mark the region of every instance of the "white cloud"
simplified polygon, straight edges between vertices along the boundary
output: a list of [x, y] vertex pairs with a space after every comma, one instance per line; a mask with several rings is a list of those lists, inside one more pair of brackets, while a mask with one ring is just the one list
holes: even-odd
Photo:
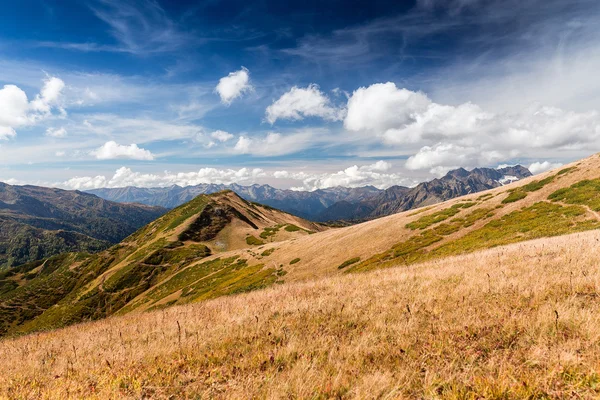
[[124, 158], [138, 160], [154, 160], [154, 155], [149, 151], [137, 146], [137, 144], [132, 144], [128, 146], [124, 145], [120, 145], [113, 141], [109, 141], [99, 148], [89, 153], [100, 160], [107, 160], [111, 159]]
[[249, 70], [244, 67], [241, 70], [229, 73], [229, 75], [220, 79], [219, 82], [215, 88], [215, 91], [219, 94], [222, 103], [229, 105], [234, 100], [242, 96], [246, 92], [251, 91], [253, 88], [250, 82]]
[[531, 164], [528, 168], [531, 173], [535, 175], [552, 169], [557, 168], [563, 165], [564, 164], [558, 163], [552, 163], [548, 161], [543, 161], [545, 162], [535, 162]]
[[439, 143], [434, 146], [425, 146], [407, 160], [405, 166], [410, 170], [415, 170], [428, 169], [432, 173], [436, 175], [443, 175], [449, 170], [461, 167], [467, 167], [479, 165], [489, 165], [501, 160], [505, 157], [502, 153], [494, 151], [486, 151], [482, 152], [478, 147], [463, 147], [453, 144], [445, 144]]
[[125, 167], [120, 167], [112, 177], [108, 177], [100, 175], [93, 177], [76, 177], [60, 184], [59, 186], [72, 189], [84, 190], [105, 187], [123, 187], [127, 186], [148, 187], [164, 187], [176, 184], [182, 186], [197, 185], [203, 183], [226, 184], [250, 182], [254, 182], [260, 178], [266, 176], [265, 172], [259, 168], [226, 169], [204, 168], [194, 172], [187, 172], [173, 173], [166, 171], [162, 174], [148, 174], [137, 172]]
[[249, 138], [244, 136], [240, 136], [234, 148], [234, 151], [241, 154], [246, 154], [250, 152], [250, 145], [251, 147], [253, 141]]
[[234, 148], [234, 152], [240, 154], [249, 154], [261, 156], [278, 156], [295, 153], [303, 150], [315, 144], [318, 139], [315, 136], [324, 130], [317, 129], [315, 130], [299, 131], [288, 134], [282, 134], [274, 132], [269, 132], [263, 137], [254, 137], [240, 136]]
[[394, 185], [414, 186], [417, 182], [399, 173], [390, 172], [392, 165], [385, 161], [379, 161], [373, 164], [360, 166], [355, 165], [333, 173], [314, 173], [287, 171], [280, 171], [268, 172], [258, 168], [223, 169], [209, 168], [203, 168], [197, 171], [176, 173], [167, 171], [161, 174], [143, 173], [134, 171], [126, 167], [122, 167], [116, 170], [113, 176], [103, 176], [105, 175], [75, 177], [64, 182], [53, 185], [69, 189], [84, 190], [105, 187], [123, 187], [127, 186], [148, 187], [166, 187], [176, 184], [182, 186], [196, 185], [204, 183], [223, 184], [251, 184], [266, 179], [283, 179], [301, 182], [295, 189], [299, 190], [313, 190], [337, 186], [356, 187], [372, 185], [382, 189]]
[[388, 162], [382, 160], [373, 164], [360, 166], [354, 165], [339, 171], [332, 173], [307, 173], [303, 172], [275, 171], [273, 177], [279, 179], [290, 179], [302, 182], [302, 186], [297, 186], [292, 189], [296, 190], [315, 190], [338, 186], [351, 187], [360, 187], [370, 185], [380, 188], [387, 188], [394, 185], [399, 185], [414, 186], [416, 182], [399, 173], [387, 172], [393, 166]]
[[382, 134], [391, 129], [395, 129], [414, 122], [416, 113], [425, 111], [431, 102], [425, 94], [418, 92], [413, 92], [406, 89], [398, 89], [393, 82], [375, 84], [357, 89], [348, 100], [348, 108], [346, 117], [343, 124], [349, 131], [372, 131]]
[[217, 130], [213, 132], [212, 131], [211, 136], [212, 138], [221, 142], [225, 142], [233, 138], [235, 136], [232, 134], [221, 130]]
[[454, 106], [435, 103], [423, 93], [398, 88], [392, 83], [372, 85], [355, 91], [348, 101], [348, 112], [344, 122], [346, 129], [375, 136], [387, 145], [403, 145], [404, 149], [421, 148], [407, 160], [406, 167], [412, 170], [426, 169], [433, 173], [439, 174], [455, 167], [482, 166], [520, 156], [539, 156], [540, 152], [595, 148], [600, 138], [600, 115], [597, 111], [581, 112], [567, 111], [553, 107], [547, 107], [536, 104], [513, 113], [493, 113], [484, 110], [476, 104], [466, 103]]
[[72, 133], [85, 135], [94, 134], [100, 137], [118, 138], [121, 141], [140, 144], [167, 140], [190, 139], [196, 138], [203, 131], [202, 127], [194, 124], [178, 123], [144, 117], [134, 118], [128, 118], [122, 117], [116, 114], [105, 114], [97, 113], [82, 116], [77, 120], [75, 125], [69, 128], [69, 133]]
[[300, 120], [307, 117], [318, 117], [332, 121], [342, 120], [345, 110], [334, 107], [326, 95], [320, 91], [319, 86], [314, 83], [305, 88], [299, 88], [294, 86], [266, 109], [266, 121], [273, 125], [278, 119]]
[[63, 138], [67, 136], [67, 132], [65, 128], [64, 127], [58, 128], [53, 128], [51, 127], [46, 129], [45, 135], [50, 137], [59, 138]]
[[66, 111], [60, 105], [60, 99], [64, 86], [64, 82], [58, 78], [54, 77], [47, 77], [40, 92], [33, 101], [29, 102], [26, 93], [21, 89], [14, 85], [5, 85], [0, 91], [0, 140], [14, 137], [16, 134], [15, 128], [36, 123], [37, 122], [52, 115], [52, 109], [57, 107], [61, 115], [65, 115]]
[[61, 79], [54, 77], [48, 76], [40, 92], [31, 103], [31, 108], [36, 111], [44, 115], [50, 114], [53, 106], [59, 106], [59, 110], [64, 114], [64, 109], [60, 108], [60, 100], [65, 84]]
[[14, 129], [10, 127], [2, 126], [0, 126], [0, 140], [6, 140], [15, 136], [16, 136], [16, 133]]
[[14, 128], [19, 126], [24, 125], [28, 122], [27, 111], [28, 113], [28, 102], [27, 97], [24, 91], [14, 85], [5, 85], [0, 91], [0, 120], [0, 139], [7, 139], [16, 135]]
[[66, 153], [65, 151], [56, 151], [55, 154], [58, 157], [64, 157]]

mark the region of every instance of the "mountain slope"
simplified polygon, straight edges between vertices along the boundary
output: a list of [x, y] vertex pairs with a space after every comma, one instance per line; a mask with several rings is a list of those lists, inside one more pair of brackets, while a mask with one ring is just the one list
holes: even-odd
[[0, 341], [0, 353], [4, 355], [0, 380], [0, 398], [138, 398], [296, 398], [300, 399], [327, 398], [358, 399], [374, 398], [439, 399], [591, 399], [600, 397], [598, 382], [600, 304], [598, 300], [600, 230], [586, 233], [532, 241], [416, 265], [292, 284], [153, 312], [138, 313], [22, 337]]
[[442, 178], [422, 183], [413, 188], [393, 186], [383, 191], [371, 186], [356, 188], [337, 187], [317, 190], [311, 192], [277, 189], [267, 185], [258, 185], [244, 186], [236, 184], [228, 185], [202, 184], [183, 188], [177, 185], [166, 188], [138, 188], [134, 187], [94, 189], [89, 192], [112, 201], [132, 202], [169, 207], [174, 207], [184, 203], [201, 194], [209, 194], [224, 190], [232, 190], [244, 199], [271, 206], [313, 221], [358, 220], [372, 219], [425, 205], [429, 205], [463, 195], [501, 186], [508, 182], [531, 176], [530, 172], [522, 166], [515, 166], [498, 169], [480, 168], [468, 171], [461, 168], [450, 172]]
[[116, 243], [139, 228], [163, 214], [166, 210], [159, 207], [151, 207], [139, 204], [122, 204], [108, 201], [87, 193], [32, 186], [12, 186], [0, 182], [0, 268], [13, 266], [67, 251], [98, 251]]
[[[600, 228], [600, 156], [593, 156], [578, 163], [504, 186], [416, 210], [401, 213], [344, 228], [324, 230], [320, 227], [279, 211], [247, 202], [230, 192], [213, 196], [202, 196], [172, 211], [99, 256], [66, 255], [64, 260], [49, 260], [47, 265], [23, 266], [18, 276], [0, 278], [0, 287], [7, 287], [0, 300], [0, 314], [10, 315], [4, 321], [19, 321], [4, 328], [7, 333], [25, 332], [115, 313], [138, 311], [201, 300], [284, 283], [429, 261], [511, 243]], [[51, 292], [54, 285], [35, 277], [54, 267], [56, 262], [61, 272], [85, 277], [80, 288], [33, 318], [28, 313], [14, 315], [17, 305], [30, 304], [38, 311], [39, 300], [30, 300], [40, 293]], [[51, 279], [62, 279], [61, 274], [49, 273]], [[46, 307], [57, 302], [47, 300]]]
[[241, 254], [229, 255], [234, 251], [247, 253], [257, 260], [270, 253], [262, 250], [260, 245], [299, 238], [324, 229], [320, 226], [271, 208], [249, 203], [229, 191], [207, 196], [201, 196], [171, 211], [127, 238], [118, 245], [98, 254], [70, 253], [64, 254], [18, 267], [0, 274], [0, 334], [60, 326], [88, 319], [97, 319], [114, 313], [161, 307], [175, 301], [186, 302], [259, 288], [275, 283], [283, 272], [281, 266], [258, 263], [249, 266]]
[[430, 205], [461, 196], [502, 186], [507, 183], [532, 176], [529, 170], [521, 166], [516, 166], [497, 169], [485, 168], [477, 168], [470, 171], [461, 168], [448, 172], [444, 177], [421, 183], [413, 188], [394, 186], [385, 190], [376, 196], [357, 202], [353, 203], [351, 208], [345, 204], [341, 207], [337, 204], [332, 205], [315, 219], [321, 221], [333, 220], [372, 219], [424, 206]]

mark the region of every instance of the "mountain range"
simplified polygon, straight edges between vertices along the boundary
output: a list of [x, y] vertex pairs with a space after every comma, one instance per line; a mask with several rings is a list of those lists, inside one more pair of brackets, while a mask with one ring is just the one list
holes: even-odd
[[0, 183], [0, 268], [9, 267], [65, 252], [80, 251], [98, 251], [109, 247], [166, 212], [162, 207], [112, 202], [88, 193], [33, 186], [16, 186]]
[[[195, 394], [218, 398], [289, 398], [290, 391], [299, 398], [344, 398], [358, 376], [370, 376], [353, 398], [369, 398], [382, 385], [392, 397], [415, 398], [507, 398], [542, 398], [598, 397], [596, 369], [598, 328], [594, 318], [598, 313], [597, 243], [600, 238], [600, 156], [594, 156], [569, 165], [484, 191], [344, 227], [325, 226], [239, 197], [232, 190], [199, 196], [165, 214], [108, 249], [94, 253], [65, 253], [0, 271], [0, 337], [0, 352], [6, 355], [0, 380], [0, 397], [36, 397], [40, 392], [50, 398], [185, 398]], [[458, 181], [457, 192], [469, 186], [468, 173], [458, 170]]]
[[319, 222], [345, 220], [367, 220], [422, 206], [426, 206], [456, 197], [501, 186], [509, 182], [531, 176], [530, 170], [518, 165], [499, 169], [479, 168], [468, 171], [462, 168], [448, 172], [444, 177], [420, 184], [412, 188], [396, 186], [383, 190], [370, 186], [356, 188], [338, 187], [308, 191], [277, 189], [268, 185], [257, 185], [245, 186], [237, 184], [226, 185], [220, 184], [204, 184], [182, 187], [176, 185], [163, 188], [144, 188], [132, 187], [95, 189], [88, 192], [108, 200], [120, 202], [134, 202], [172, 208], [184, 203], [201, 194], [210, 194], [225, 190], [232, 190], [244, 199], [275, 207], [306, 219]]
[[[23, 333], [119, 314], [151, 310], [264, 288], [274, 285], [428, 261], [526, 240], [600, 228], [597, 212], [600, 208], [599, 179], [590, 179], [591, 172], [598, 169], [599, 158], [595, 157], [559, 170], [552, 171], [483, 192], [475, 193], [415, 210], [404, 212], [342, 228], [333, 228], [305, 220], [274, 208], [245, 200], [230, 190], [199, 196], [167, 213], [110, 248], [97, 253], [66, 253], [6, 270], [0, 273], [0, 334]], [[458, 170], [453, 174], [469, 182], [467, 171]], [[466, 184], [460, 184], [455, 190], [464, 190]]]

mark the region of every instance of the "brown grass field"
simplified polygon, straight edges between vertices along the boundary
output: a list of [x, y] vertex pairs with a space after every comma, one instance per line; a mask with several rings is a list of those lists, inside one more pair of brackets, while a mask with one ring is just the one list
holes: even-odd
[[340, 398], [377, 399], [415, 398], [488, 399], [600, 398], [600, 231], [591, 231], [572, 235], [541, 239], [415, 265], [285, 284], [260, 291], [146, 313], [138, 313], [0, 341], [0, 397], [21, 399], [114, 398], [219, 398], [238, 399], [263, 398], [316, 399]]

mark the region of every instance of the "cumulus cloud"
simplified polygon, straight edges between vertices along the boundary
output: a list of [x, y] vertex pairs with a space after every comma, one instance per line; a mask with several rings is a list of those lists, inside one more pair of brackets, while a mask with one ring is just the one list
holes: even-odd
[[531, 173], [535, 175], [552, 169], [557, 168], [563, 165], [564, 164], [558, 163], [552, 163], [548, 161], [543, 161], [545, 162], [535, 162], [531, 164], [530, 164], [528, 168]]
[[225, 131], [219, 130], [217, 130], [213, 132], [212, 131], [211, 136], [212, 138], [219, 141], [220, 142], [225, 142], [233, 138], [235, 136], [234, 135]]
[[67, 136], [67, 132], [65, 128], [64, 127], [58, 128], [53, 128], [51, 127], [46, 129], [45, 135], [50, 137], [59, 138], [63, 138]]
[[294, 188], [296, 190], [307, 190], [311, 191], [321, 189], [340, 186], [349, 187], [360, 187], [370, 185], [383, 189], [395, 185], [400, 185], [413, 186], [417, 182], [399, 173], [390, 172], [392, 165], [388, 162], [382, 160], [373, 164], [360, 166], [354, 165], [339, 171], [331, 173], [318, 173], [314, 174], [304, 172], [274, 171], [273, 176], [278, 179], [284, 179], [301, 181], [301, 185]]
[[319, 117], [331, 121], [337, 121], [343, 119], [344, 110], [337, 108], [332, 105], [330, 100], [324, 93], [320, 91], [319, 86], [314, 83], [305, 88], [301, 88], [294, 86], [266, 109], [266, 121], [273, 125], [279, 119], [300, 120], [309, 117]]
[[113, 141], [109, 141], [99, 148], [89, 153], [100, 160], [106, 160], [122, 158], [137, 160], [154, 160], [154, 155], [148, 150], [138, 147], [137, 144], [125, 145], [120, 145]]
[[469, 102], [454, 106], [435, 103], [423, 93], [397, 88], [394, 83], [389, 82], [384, 84], [380, 83], [357, 89], [349, 99], [344, 125], [349, 131], [362, 132], [379, 137], [381, 141], [389, 145], [419, 146], [420, 150], [407, 160], [406, 167], [413, 170], [426, 169], [438, 174], [458, 166], [466, 167], [487, 165], [519, 156], [530, 156], [544, 150], [564, 150], [583, 149], [590, 145], [595, 145], [600, 137], [600, 115], [596, 111], [576, 112], [534, 104], [515, 113], [494, 113], [486, 111], [477, 105]]
[[162, 174], [149, 174], [136, 172], [126, 167], [120, 167], [112, 177], [100, 175], [92, 177], [75, 177], [58, 185], [70, 189], [85, 190], [104, 187], [124, 187], [128, 186], [147, 187], [164, 187], [176, 184], [182, 186], [196, 185], [204, 183], [225, 184], [253, 182], [262, 177], [266, 176], [265, 172], [259, 168], [226, 169], [204, 168], [194, 172], [185, 172], [173, 173], [166, 171]]
[[241, 154], [249, 154], [261, 156], [278, 156], [295, 153], [303, 150], [311, 146], [315, 143], [315, 135], [322, 131], [317, 129], [313, 131], [300, 131], [289, 134], [282, 134], [274, 132], [269, 132], [264, 136], [256, 137], [240, 136], [234, 148], [234, 152]]
[[313, 190], [339, 186], [356, 187], [371, 185], [381, 188], [385, 188], [395, 185], [414, 186], [417, 182], [401, 174], [391, 171], [392, 165], [386, 161], [379, 161], [372, 164], [359, 166], [354, 165], [339, 171], [330, 173], [311, 173], [280, 170], [280, 171], [268, 172], [260, 168], [221, 169], [211, 168], [203, 168], [197, 171], [176, 173], [167, 171], [161, 174], [141, 173], [126, 167], [120, 167], [111, 177], [103, 175], [76, 177], [55, 185], [69, 189], [86, 190], [105, 187], [124, 187], [128, 186], [147, 187], [166, 187], [176, 184], [182, 186], [196, 185], [205, 183], [220, 184], [251, 184], [266, 179], [284, 179], [290, 181], [298, 181], [299, 185], [294, 189], [301, 190]]
[[65, 86], [64, 82], [60, 78], [48, 76], [40, 92], [31, 103], [31, 108], [36, 111], [44, 115], [50, 114], [52, 107], [57, 106], [63, 115], [66, 112], [60, 106], [60, 100], [62, 92]]
[[244, 67], [241, 70], [229, 73], [227, 77], [222, 77], [214, 90], [219, 94], [222, 103], [229, 105], [234, 100], [242, 96], [246, 92], [251, 91], [253, 88], [250, 82], [249, 70]]
[[249, 138], [244, 136], [240, 136], [234, 148], [234, 151], [241, 154], [246, 154], [250, 152], [250, 147], [253, 143], [252, 139]]
[[424, 146], [414, 155], [408, 158], [405, 165], [409, 170], [420, 170], [427, 169], [431, 172], [437, 175], [442, 175], [448, 171], [455, 168], [479, 165], [489, 165], [495, 163], [504, 159], [505, 155], [496, 151], [487, 151], [481, 152], [478, 147], [464, 147], [449, 143], [447, 144], [439, 143], [433, 146]]
[[57, 108], [63, 116], [66, 112], [60, 105], [60, 101], [65, 82], [55, 77], [47, 77], [39, 94], [30, 103], [25, 92], [15, 85], [5, 85], [0, 91], [0, 139], [7, 139], [15, 136], [16, 132], [15, 128], [36, 123], [37, 122], [52, 115], [52, 109]]

